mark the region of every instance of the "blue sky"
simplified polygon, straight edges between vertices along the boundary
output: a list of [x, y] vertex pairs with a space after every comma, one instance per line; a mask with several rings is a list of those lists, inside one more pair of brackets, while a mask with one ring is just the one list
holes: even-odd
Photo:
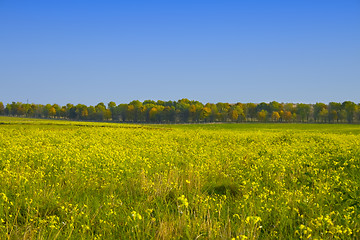
[[74, 0], [34, 1], [0, 0], [0, 101], [6, 103], [14, 101], [37, 103], [57, 103], [63, 105], [67, 103], [94, 105], [100, 102], [128, 103], [132, 100], [175, 100], [186, 98], [205, 102], [267, 102], [275, 100], [281, 102], [342, 102], [346, 100], [360, 103], [360, 0], [298, 0], [268, 1], [262, 0], [226, 1], [201, 0], [183, 1], [79, 1]]

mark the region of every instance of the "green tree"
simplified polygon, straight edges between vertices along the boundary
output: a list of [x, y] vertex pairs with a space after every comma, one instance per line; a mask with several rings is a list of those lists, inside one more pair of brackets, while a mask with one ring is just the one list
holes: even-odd
[[296, 111], [294, 110], [296, 109], [294, 104], [292, 103], [288, 103], [284, 104], [284, 113], [286, 111], [291, 113], [291, 114]]
[[163, 112], [163, 119], [167, 122], [175, 122], [176, 118], [176, 110], [174, 106], [165, 106]]
[[52, 107], [52, 105], [50, 104], [46, 104], [43, 109], [43, 110], [42, 114], [43, 112], [43, 117], [48, 118], [50, 117], [50, 110]]
[[62, 106], [60, 110], [59, 114], [61, 118], [66, 118], [66, 106]]
[[343, 108], [346, 112], [346, 116], [348, 123], [352, 123], [353, 121], [356, 110], [356, 106], [357, 107], [355, 103], [350, 101], [346, 101], [342, 103]]
[[105, 117], [109, 117], [106, 114], [106, 110], [107, 110], [104, 104], [102, 103], [100, 103], [96, 105], [95, 108], [96, 113], [95, 117], [97, 121], [104, 121]]
[[96, 110], [94, 106], [89, 106], [87, 109], [88, 115], [88, 119], [93, 120], [97, 119], [96, 118]]
[[156, 107], [152, 107], [149, 112], [149, 116], [150, 122], [155, 122], [157, 117], [156, 115], [158, 114], [158, 111]]
[[88, 109], [89, 108], [85, 105], [83, 104], [79, 104], [75, 106], [76, 110], [76, 119], [79, 119], [84, 120], [88, 119], [89, 114]]
[[21, 105], [22, 103], [20, 102], [12, 102], [12, 103], [7, 105], [8, 110], [9, 114], [11, 114], [13, 116], [18, 116], [23, 115], [22, 112], [23, 108], [22, 110]]
[[336, 110], [331, 110], [328, 115], [329, 117], [329, 122], [334, 122], [338, 120], [338, 114]]
[[310, 105], [301, 103], [296, 106], [296, 112], [298, 116], [300, 116], [302, 122], [307, 121], [309, 121], [309, 117], [311, 108]]
[[229, 113], [229, 109], [230, 111], [231, 107], [229, 103], [222, 103], [220, 102], [215, 105], [217, 105], [218, 113], [218, 120], [224, 122], [226, 122], [228, 119]]
[[34, 117], [36, 108], [36, 105], [34, 104], [28, 104], [30, 105], [28, 109], [27, 108], [27, 113], [25, 114], [29, 117]]
[[156, 102], [152, 100], [147, 100], [143, 101], [142, 105], [147, 105], [151, 104], [153, 106], [157, 105], [156, 104]]
[[248, 120], [253, 121], [255, 118], [256, 120], [257, 115], [256, 108], [256, 104], [252, 103], [246, 103], [245, 105], [245, 109], [246, 119], [250, 119]]
[[264, 102], [262, 102], [256, 106], [256, 110], [258, 113], [262, 111], [263, 110], [267, 111], [265, 112], [269, 112], [271, 111], [270, 109], [270, 105]]
[[127, 121], [127, 117], [128, 105], [126, 104], [119, 104], [117, 107], [121, 121], [123, 122]]
[[341, 103], [334, 102], [330, 102], [328, 106], [329, 112], [329, 121], [335, 122], [336, 121], [338, 122], [340, 118], [340, 114], [342, 107]]
[[217, 118], [218, 112], [217, 105], [212, 103], [208, 103], [204, 106], [211, 110], [211, 112], [209, 114], [207, 119], [209, 120], [207, 121], [214, 122], [216, 121], [216, 116]]
[[238, 121], [245, 121], [246, 119], [245, 111], [244, 108], [245, 108], [244, 104], [240, 103], [236, 103], [234, 106], [234, 110], [235, 108], [238, 113], [239, 117], [238, 116]]
[[61, 109], [59, 105], [57, 104], [53, 104], [52, 106], [55, 110], [57, 119], [58, 118], [60, 118], [60, 109]]
[[74, 105], [69, 103], [66, 106], [66, 114], [67, 118], [72, 119], [76, 119], [77, 115], [76, 113], [76, 109]]
[[34, 117], [41, 118], [43, 117], [43, 113], [42, 115], [43, 111], [44, 105], [38, 104], [33, 104], [32, 106]]
[[110, 110], [111, 114], [111, 119], [114, 121], [118, 121], [120, 116], [120, 113], [115, 102], [112, 101], [108, 103], [108, 109]]
[[282, 111], [283, 106], [279, 103], [275, 101], [273, 101], [269, 103], [270, 112], [276, 112], [274, 111], [279, 112], [281, 109]]
[[126, 119], [129, 121], [134, 122], [135, 120], [135, 109], [134, 105], [130, 105], [132, 104], [128, 105], [127, 104]]
[[109, 110], [111, 109], [105, 109], [104, 116], [105, 120], [109, 121], [111, 119], [112, 115], [111, 111]]
[[137, 100], [134, 100], [128, 104], [130, 105], [128, 106], [131, 113], [131, 115], [133, 119], [134, 122], [138, 122], [140, 120], [141, 116], [141, 110], [142, 104], [141, 102]]
[[329, 111], [325, 108], [323, 108], [319, 114], [319, 116], [322, 121], [323, 122], [327, 122], [327, 121], [329, 117]]
[[190, 102], [187, 98], [179, 100], [176, 104], [177, 115], [178, 115], [180, 123], [181, 122], [187, 122], [189, 121], [190, 113], [189, 111], [190, 107]]
[[320, 113], [322, 110], [327, 108], [326, 104], [322, 103], [316, 103], [313, 107], [313, 114], [314, 120], [315, 122], [319, 121], [320, 117]]

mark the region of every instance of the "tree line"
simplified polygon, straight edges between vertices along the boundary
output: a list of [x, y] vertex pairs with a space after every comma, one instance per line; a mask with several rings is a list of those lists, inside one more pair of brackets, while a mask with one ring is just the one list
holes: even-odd
[[350, 101], [346, 101], [342, 103], [335, 102], [310, 104], [298, 103], [281, 103], [274, 101], [267, 103], [237, 103], [233, 104], [227, 103], [208, 103], [204, 104], [198, 101], [183, 99], [176, 101], [155, 101], [151, 100], [141, 101], [135, 100], [127, 104], [117, 104], [111, 101], [106, 105], [102, 102], [94, 106], [87, 106], [83, 104], [74, 105], [69, 103], [64, 106], [56, 104], [33, 104], [17, 102], [10, 103], [5, 105], [0, 101], [0, 115], [11, 116], [39, 118], [51, 118], [88, 121], [106, 121], [121, 122], [144, 123], [190, 123], [213, 122], [286, 122], [331, 123], [360, 123], [360, 105]]

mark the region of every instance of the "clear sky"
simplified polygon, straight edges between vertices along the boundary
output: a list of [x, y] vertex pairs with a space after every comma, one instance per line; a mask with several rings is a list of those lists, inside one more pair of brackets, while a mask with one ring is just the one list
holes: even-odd
[[34, 103], [57, 103], [63, 105], [67, 103], [94, 105], [100, 102], [128, 103], [132, 100], [175, 100], [186, 98], [203, 102], [267, 102], [271, 101], [312, 103], [319, 102], [342, 102], [346, 100], [360, 103], [360, 0], [354, 0], [220, 0], [123, 1], [37, 0], [32, 1], [0, 0], [0, 101], [7, 103], [15, 101]]

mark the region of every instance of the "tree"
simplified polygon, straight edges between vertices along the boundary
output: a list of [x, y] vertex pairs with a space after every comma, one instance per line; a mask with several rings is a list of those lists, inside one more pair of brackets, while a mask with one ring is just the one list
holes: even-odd
[[160, 106], [164, 106], [165, 102], [161, 100], [158, 100], [156, 103], [156, 105]]
[[177, 115], [179, 116], [179, 120], [182, 122], [188, 122], [190, 114], [189, 112], [190, 106], [190, 101], [187, 99], [180, 99], [176, 104]]
[[104, 104], [102, 103], [100, 103], [95, 106], [96, 115], [95, 113], [95, 116], [96, 120], [101, 121], [103, 121], [105, 117], [108, 117], [108, 115], [106, 115], [106, 110], [107, 110]]
[[285, 112], [282, 110], [281, 109], [279, 113], [280, 117], [280, 121], [282, 122], [285, 118], [284, 118], [285, 116]]
[[9, 114], [7, 115], [18, 116], [23, 115], [23, 109], [21, 107], [22, 103], [20, 102], [12, 102], [11, 104], [7, 104], [6, 107], [5, 111]]
[[346, 112], [346, 116], [348, 123], [352, 123], [353, 121], [356, 109], [356, 104], [350, 101], [346, 101], [342, 103], [342, 105]]
[[243, 104], [238, 103], [233, 105], [232, 105], [230, 110], [229, 111], [229, 116], [230, 120], [235, 122], [242, 121], [246, 119], [245, 116], [243, 106]]
[[265, 110], [260, 110], [262, 111], [258, 112], [258, 120], [264, 122], [268, 119], [267, 118], [268, 112]]
[[357, 106], [356, 111], [356, 117], [358, 122], [360, 122], [360, 102]]
[[270, 108], [269, 104], [268, 104], [264, 102], [261, 103], [256, 106], [256, 110], [257, 112], [261, 112], [263, 110], [267, 112], [270, 112], [271, 111]]
[[279, 112], [283, 108], [281, 104], [275, 101], [273, 101], [269, 103], [269, 107], [271, 112], [276, 112], [274, 111]]
[[316, 103], [313, 107], [314, 111], [313, 109], [313, 116], [316, 123], [320, 118], [320, 113], [322, 110], [327, 108], [326, 104], [322, 103]]
[[208, 103], [209, 104], [204, 105], [212, 111], [209, 113], [208, 120], [211, 122], [215, 122], [216, 120], [217, 114], [218, 116], [218, 111], [217, 106], [216, 104]]
[[32, 107], [34, 110], [34, 116], [40, 118], [44, 117], [43, 114], [43, 113], [45, 106], [41, 104], [35, 104], [37, 105], [33, 105]]
[[88, 111], [88, 107], [86, 105], [82, 104], [77, 104], [79, 105], [76, 105], [75, 109], [76, 115], [76, 119], [79, 119], [84, 120], [88, 119], [89, 114]]
[[204, 106], [201, 111], [200, 118], [202, 120], [208, 121], [206, 120], [208, 120], [211, 113], [212, 112], [210, 107]]
[[25, 103], [27, 104], [21, 104], [22, 109], [23, 107], [24, 115], [27, 117], [31, 116], [32, 110], [31, 112], [32, 108], [31, 110], [31, 104]]
[[218, 113], [218, 119], [223, 122], [226, 122], [228, 118], [230, 107], [231, 106], [227, 103], [222, 103], [220, 102], [215, 105], [217, 105]]
[[244, 104], [240, 103], [232, 104], [219, 102], [215, 104], [210, 102], [205, 105], [198, 101], [190, 100], [185, 98], [177, 101], [160, 101], [146, 100], [142, 102], [135, 100], [127, 104], [120, 104], [116, 107], [116, 103], [111, 101], [106, 105], [101, 102], [95, 106], [87, 106], [82, 104], [74, 105], [70, 103], [61, 107], [56, 104], [51, 105], [33, 104], [14, 102], [5, 105], [0, 101], [0, 115], [35, 117], [43, 118], [43, 117], [87, 120], [87, 119], [100, 121], [113, 119], [113, 121], [150, 122], [168, 123], [171, 122], [199, 122], [228, 121], [237, 122], [249, 120], [265, 122], [269, 120], [276, 122], [280, 121], [293, 122], [299, 121], [304, 122], [308, 122], [313, 120], [316, 122], [360, 122], [360, 105], [350, 101], [346, 101], [342, 103], [332, 102], [328, 104], [323, 103], [309, 104], [300, 103], [296, 105], [292, 103], [280, 103], [273, 101], [268, 104], [264, 102], [258, 104], [250, 103]]
[[194, 122], [196, 121], [196, 106], [194, 105], [190, 105], [189, 112], [191, 121]]
[[230, 112], [230, 117], [231, 121], [235, 122], [236, 121], [238, 120], [239, 116], [238, 111], [237, 113], [236, 109], [232, 109]]
[[322, 122], [327, 122], [328, 116], [329, 118], [329, 113], [327, 109], [325, 108], [323, 108], [319, 114], [320, 118], [321, 118]]
[[105, 109], [104, 116], [104, 118], [108, 121], [111, 119], [112, 115], [111, 111], [109, 110], [111, 109]]
[[49, 115], [50, 117], [54, 117], [56, 114], [56, 110], [52, 105], [51, 108], [49, 110]]
[[27, 113], [26, 113], [28, 117], [33, 117], [35, 116], [36, 106], [35, 104], [28, 104], [30, 105], [28, 109], [27, 108]]
[[336, 121], [338, 122], [340, 118], [340, 113], [342, 109], [342, 107], [341, 103], [331, 102], [330, 102], [328, 106], [329, 112], [329, 121], [335, 122]]
[[[141, 116], [141, 110], [142, 104], [141, 102], [137, 100], [133, 100], [133, 101], [129, 103], [129, 106], [131, 110], [132, 116], [134, 122], [138, 122]], [[130, 107], [131, 106], [133, 107]]]
[[338, 120], [338, 114], [336, 110], [331, 110], [329, 113], [329, 122], [332, 121], [333, 122]]
[[117, 107], [115, 102], [112, 101], [108, 103], [108, 109], [109, 109], [111, 113], [111, 117], [113, 121], [118, 121], [119, 119], [120, 113], [118, 108]]
[[156, 106], [156, 102], [152, 100], [147, 100], [143, 101], [142, 105], [146, 105], [150, 104], [154, 106], [155, 104]]
[[133, 121], [131, 122], [135, 121], [135, 109], [134, 105], [127, 105], [126, 118], [129, 121]]
[[1, 101], [0, 104], [0, 115], [4, 115], [5, 114], [5, 110], [4, 105]]
[[292, 113], [293, 112], [295, 108], [293, 103], [287, 103], [285, 104], [284, 105], [284, 110], [287, 111], [291, 112]]
[[340, 121], [341, 122], [347, 121], [346, 120], [346, 116], [347, 118], [346, 114], [347, 116], [345, 109], [341, 109], [338, 115], [338, 117]]
[[59, 105], [57, 104], [53, 104], [52, 106], [55, 110], [56, 114], [55, 114], [58, 119], [60, 116], [60, 109], [61, 109]]
[[280, 114], [276, 111], [273, 112], [271, 117], [274, 122], [278, 122], [280, 118]]
[[43, 109], [43, 116], [46, 118], [50, 117], [50, 110], [52, 107], [52, 105], [50, 104], [46, 104], [44, 108]]
[[25, 115], [26, 112], [25, 109], [22, 104], [19, 104], [16, 110], [16, 114], [17, 116], [21, 116]]
[[89, 106], [87, 109], [88, 115], [88, 119], [95, 120], [96, 118], [96, 110], [94, 106]]
[[128, 105], [126, 104], [119, 104], [117, 107], [119, 114], [120, 117], [122, 122], [124, 122], [128, 119], [126, 119], [127, 115]]
[[77, 115], [76, 113], [76, 109], [73, 104], [68, 103], [66, 106], [66, 112], [67, 112], [66, 114], [67, 118], [72, 119], [76, 119]]
[[311, 110], [310, 105], [301, 103], [296, 106], [296, 111], [297, 113], [300, 117], [302, 122], [307, 121], [309, 120], [310, 110]]
[[81, 113], [81, 118], [84, 119], [88, 119], [89, 113], [87, 108], [83, 109], [83, 111]]
[[156, 107], [152, 107], [149, 112], [149, 116], [150, 122], [155, 122], [157, 118], [158, 111]]
[[250, 119], [250, 121], [254, 120], [257, 116], [256, 108], [256, 104], [252, 103], [249, 103], [245, 104], [245, 110], [246, 118], [249, 119]]
[[174, 106], [165, 106], [163, 112], [163, 120], [165, 120], [167, 122], [175, 122], [176, 116], [176, 111]]

